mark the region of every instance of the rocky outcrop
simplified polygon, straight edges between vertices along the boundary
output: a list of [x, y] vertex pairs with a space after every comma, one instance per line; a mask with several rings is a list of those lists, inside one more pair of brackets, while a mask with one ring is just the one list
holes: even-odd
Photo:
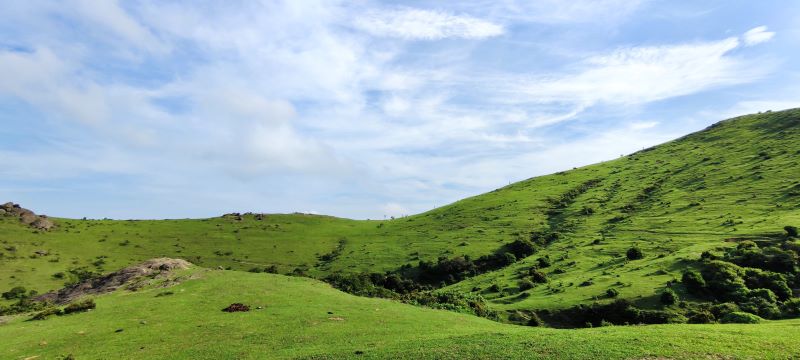
[[155, 278], [168, 276], [173, 270], [186, 269], [193, 265], [183, 259], [157, 258], [149, 260], [137, 265], [131, 266], [103, 276], [86, 280], [77, 284], [62, 289], [56, 292], [52, 292], [38, 296], [33, 300], [59, 304], [66, 304], [87, 295], [97, 295], [110, 292], [120, 288], [125, 288], [131, 290], [137, 290]]
[[32, 211], [12, 202], [7, 202], [7, 203], [0, 205], [0, 216], [7, 216], [18, 217], [21, 222], [36, 229], [46, 231], [54, 227], [55, 224], [45, 215], [37, 215]]

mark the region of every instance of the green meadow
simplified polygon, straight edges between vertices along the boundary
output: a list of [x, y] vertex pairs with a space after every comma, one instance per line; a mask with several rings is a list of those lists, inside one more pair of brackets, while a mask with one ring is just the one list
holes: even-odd
[[[122, 291], [97, 298], [97, 309], [90, 312], [56, 317], [43, 321], [26, 321], [25, 317], [12, 318], [0, 327], [4, 358], [21, 359], [37, 355], [41, 359], [58, 359], [71, 355], [77, 359], [190, 359], [205, 358], [226, 359], [297, 358], [320, 359], [358, 358], [456, 359], [471, 358], [562, 358], [585, 359], [608, 358], [787, 358], [800, 356], [796, 341], [800, 336], [800, 320], [778, 321], [755, 325], [681, 325], [621, 326], [573, 330], [534, 328], [503, 324], [467, 315], [406, 305], [389, 300], [358, 297], [337, 291], [324, 283], [307, 278], [194, 268], [174, 275], [193, 278], [169, 289], [156, 286], [135, 292]], [[244, 302], [261, 309], [240, 313], [226, 313], [219, 311], [232, 302]], [[156, 296], [168, 290], [172, 295]]]

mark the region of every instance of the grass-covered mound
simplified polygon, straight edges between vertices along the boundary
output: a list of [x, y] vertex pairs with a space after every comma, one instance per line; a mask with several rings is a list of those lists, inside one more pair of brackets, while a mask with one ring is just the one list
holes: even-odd
[[[796, 321], [777, 321], [756, 325], [679, 325], [636, 327], [610, 327], [576, 330], [563, 330], [507, 325], [468, 315], [413, 306], [387, 300], [352, 296], [334, 289], [327, 284], [306, 278], [193, 268], [174, 273], [185, 280], [167, 288], [155, 283], [134, 292], [124, 289], [94, 298], [95, 309], [66, 316], [53, 316], [41, 321], [27, 321], [27, 317], [14, 317], [0, 327], [0, 357], [13, 359], [37, 356], [41, 359], [59, 359], [71, 355], [76, 359], [191, 359], [206, 358], [269, 359], [292, 358], [404, 358], [408, 359], [473, 358], [572, 358], [576, 359], [665, 357], [670, 358], [784, 358], [800, 356], [795, 343], [800, 334], [800, 324]], [[225, 312], [221, 310], [234, 303], [248, 305], [249, 312]]]

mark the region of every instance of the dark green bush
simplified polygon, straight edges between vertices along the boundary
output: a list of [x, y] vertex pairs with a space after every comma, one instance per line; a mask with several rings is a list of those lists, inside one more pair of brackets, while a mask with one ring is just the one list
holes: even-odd
[[25, 288], [21, 286], [18, 286], [13, 288], [6, 292], [2, 293], [2, 298], [8, 300], [21, 299], [26, 298], [28, 293], [26, 288]]
[[539, 268], [546, 268], [550, 266], [551, 266], [551, 261], [548, 255], [545, 257], [541, 257], [537, 259], [537, 264]]
[[715, 321], [715, 317], [711, 312], [702, 310], [698, 310], [696, 311], [690, 311], [688, 314], [688, 323], [693, 324], [703, 324], [712, 323]]
[[614, 298], [618, 296], [619, 295], [619, 291], [618, 290], [613, 288], [610, 288], [606, 290], [606, 293], [607, 297], [612, 298]]
[[710, 310], [714, 317], [718, 319], [722, 318], [726, 315], [730, 313], [737, 312], [741, 311], [738, 305], [734, 303], [726, 302], [728, 303], [722, 303], [713, 305]]
[[529, 273], [533, 282], [538, 283], [545, 283], [549, 280], [548, 279], [545, 273], [542, 272], [537, 270], [534, 270], [530, 272]]
[[781, 312], [784, 317], [800, 317], [800, 298], [794, 298], [784, 302], [781, 306]]
[[60, 315], [63, 313], [62, 312], [59, 308], [55, 307], [50, 307], [52, 308], [47, 308], [35, 314], [31, 319], [32, 320], [44, 320], [48, 317], [54, 315]]
[[733, 312], [725, 315], [720, 321], [722, 323], [752, 324], [760, 323], [764, 319], [762, 319], [756, 315], [744, 312]]
[[642, 259], [644, 256], [642, 250], [637, 247], [632, 247], [627, 250], [626, 255], [627, 259], [631, 260], [635, 260]]
[[785, 300], [792, 297], [792, 291], [787, 282], [786, 276], [782, 274], [769, 271], [764, 271], [759, 269], [747, 268], [745, 270], [745, 274], [744, 278], [746, 286], [751, 289], [769, 289], [781, 300]]
[[707, 262], [702, 272], [702, 274], [709, 292], [719, 299], [725, 301], [743, 301], [749, 292], [741, 276], [744, 272], [742, 268], [728, 262], [714, 261]]
[[527, 323], [528, 326], [532, 326], [537, 327], [546, 325], [545, 324], [543, 320], [534, 312], [530, 312], [529, 317], [529, 319]]
[[518, 286], [520, 290], [521, 291], [525, 291], [530, 289], [534, 287], [535, 286], [534, 282], [528, 279], [524, 279], [519, 282]]
[[662, 304], [668, 305], [672, 305], [678, 302], [678, 295], [671, 289], [667, 288], [662, 293], [660, 297], [660, 300]]
[[798, 228], [794, 226], [785, 226], [784, 229], [788, 237], [798, 237], [799, 231], [798, 233]]
[[781, 312], [777, 304], [759, 296], [751, 297], [748, 301], [739, 304], [739, 306], [743, 312], [745, 312], [757, 315], [763, 318], [772, 319], [776, 319], [781, 317]]
[[706, 283], [701, 274], [693, 270], [688, 270], [683, 273], [682, 278], [682, 282], [689, 292], [698, 295], [702, 294], [705, 291]]
[[68, 314], [88, 311], [96, 308], [96, 305], [93, 299], [88, 299], [70, 304], [63, 309], [63, 314]]

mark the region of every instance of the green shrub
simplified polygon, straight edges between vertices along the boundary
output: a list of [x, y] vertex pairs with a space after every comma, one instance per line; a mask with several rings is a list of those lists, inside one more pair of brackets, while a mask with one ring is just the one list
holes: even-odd
[[535, 286], [534, 282], [528, 279], [523, 279], [518, 284], [520, 291], [525, 291], [530, 289], [534, 287]]
[[661, 303], [667, 305], [672, 305], [678, 302], [678, 295], [671, 289], [668, 288], [661, 294], [660, 299]]
[[787, 278], [782, 274], [758, 269], [746, 268], [744, 279], [747, 287], [751, 289], [769, 289], [781, 300], [785, 300], [792, 297], [792, 291], [787, 282]]
[[784, 302], [781, 306], [782, 315], [785, 317], [800, 317], [800, 298], [794, 298]]
[[635, 260], [642, 259], [644, 256], [642, 250], [637, 247], [631, 247], [631, 248], [627, 250], [626, 255], [627, 259], [631, 260]]
[[726, 324], [732, 323], [739, 324], [756, 324], [760, 323], [763, 319], [756, 315], [744, 312], [733, 312], [725, 315], [720, 321]]
[[501, 289], [499, 285], [495, 284], [492, 284], [488, 289], [488, 291], [493, 292], [500, 292]]
[[82, 301], [69, 304], [63, 310], [63, 314], [68, 314], [88, 311], [96, 308], [96, 305], [93, 299], [87, 299]]
[[787, 234], [788, 237], [798, 237], [799, 231], [798, 233], [798, 228], [794, 226], [785, 226], [784, 229]]
[[7, 300], [22, 299], [26, 297], [27, 297], [27, 289], [21, 286], [18, 286], [13, 288], [6, 292], [2, 293], [2, 298]]
[[698, 295], [703, 293], [705, 289], [706, 283], [701, 274], [693, 270], [688, 270], [683, 273], [682, 278], [682, 282], [689, 292]]
[[541, 257], [537, 259], [537, 263], [539, 268], [546, 268], [550, 266], [551, 266], [551, 261], [548, 255], [545, 257]]
[[62, 312], [59, 308], [55, 307], [50, 307], [52, 308], [47, 308], [35, 314], [31, 319], [32, 320], [44, 320], [48, 317], [54, 315], [60, 315], [63, 313]]
[[753, 314], [755, 314], [763, 318], [773, 319], [777, 319], [781, 316], [781, 312], [779, 308], [776, 303], [772, 302], [761, 297], [752, 297], [749, 301], [739, 304], [739, 306], [743, 312], [747, 312]]
[[742, 268], [730, 263], [722, 261], [709, 261], [703, 270], [702, 275], [706, 283], [708, 290], [717, 298], [724, 301], [742, 301], [746, 299], [749, 292], [741, 276], [744, 272]]
[[688, 323], [693, 324], [703, 324], [712, 323], [715, 321], [715, 317], [711, 312], [702, 310], [696, 311], [690, 311], [688, 314]]
[[712, 314], [713, 314], [715, 318], [719, 319], [723, 318], [727, 314], [741, 311], [738, 305], [734, 303], [726, 302], [728, 303], [722, 303], [713, 305], [710, 310]]
[[607, 297], [611, 298], [615, 298], [619, 295], [619, 291], [613, 288], [609, 288], [606, 292]]
[[528, 326], [532, 326], [537, 327], [546, 325], [545, 324], [543, 320], [534, 312], [530, 312], [529, 317], [530, 317], [527, 323]]
[[542, 272], [537, 270], [534, 270], [530, 272], [529, 273], [533, 282], [538, 283], [545, 283], [549, 280], [548, 279], [546, 274]]
[[749, 292], [748, 295], [749, 298], [760, 298], [770, 303], [776, 303], [777, 299], [776, 295], [769, 289], [756, 289]]

